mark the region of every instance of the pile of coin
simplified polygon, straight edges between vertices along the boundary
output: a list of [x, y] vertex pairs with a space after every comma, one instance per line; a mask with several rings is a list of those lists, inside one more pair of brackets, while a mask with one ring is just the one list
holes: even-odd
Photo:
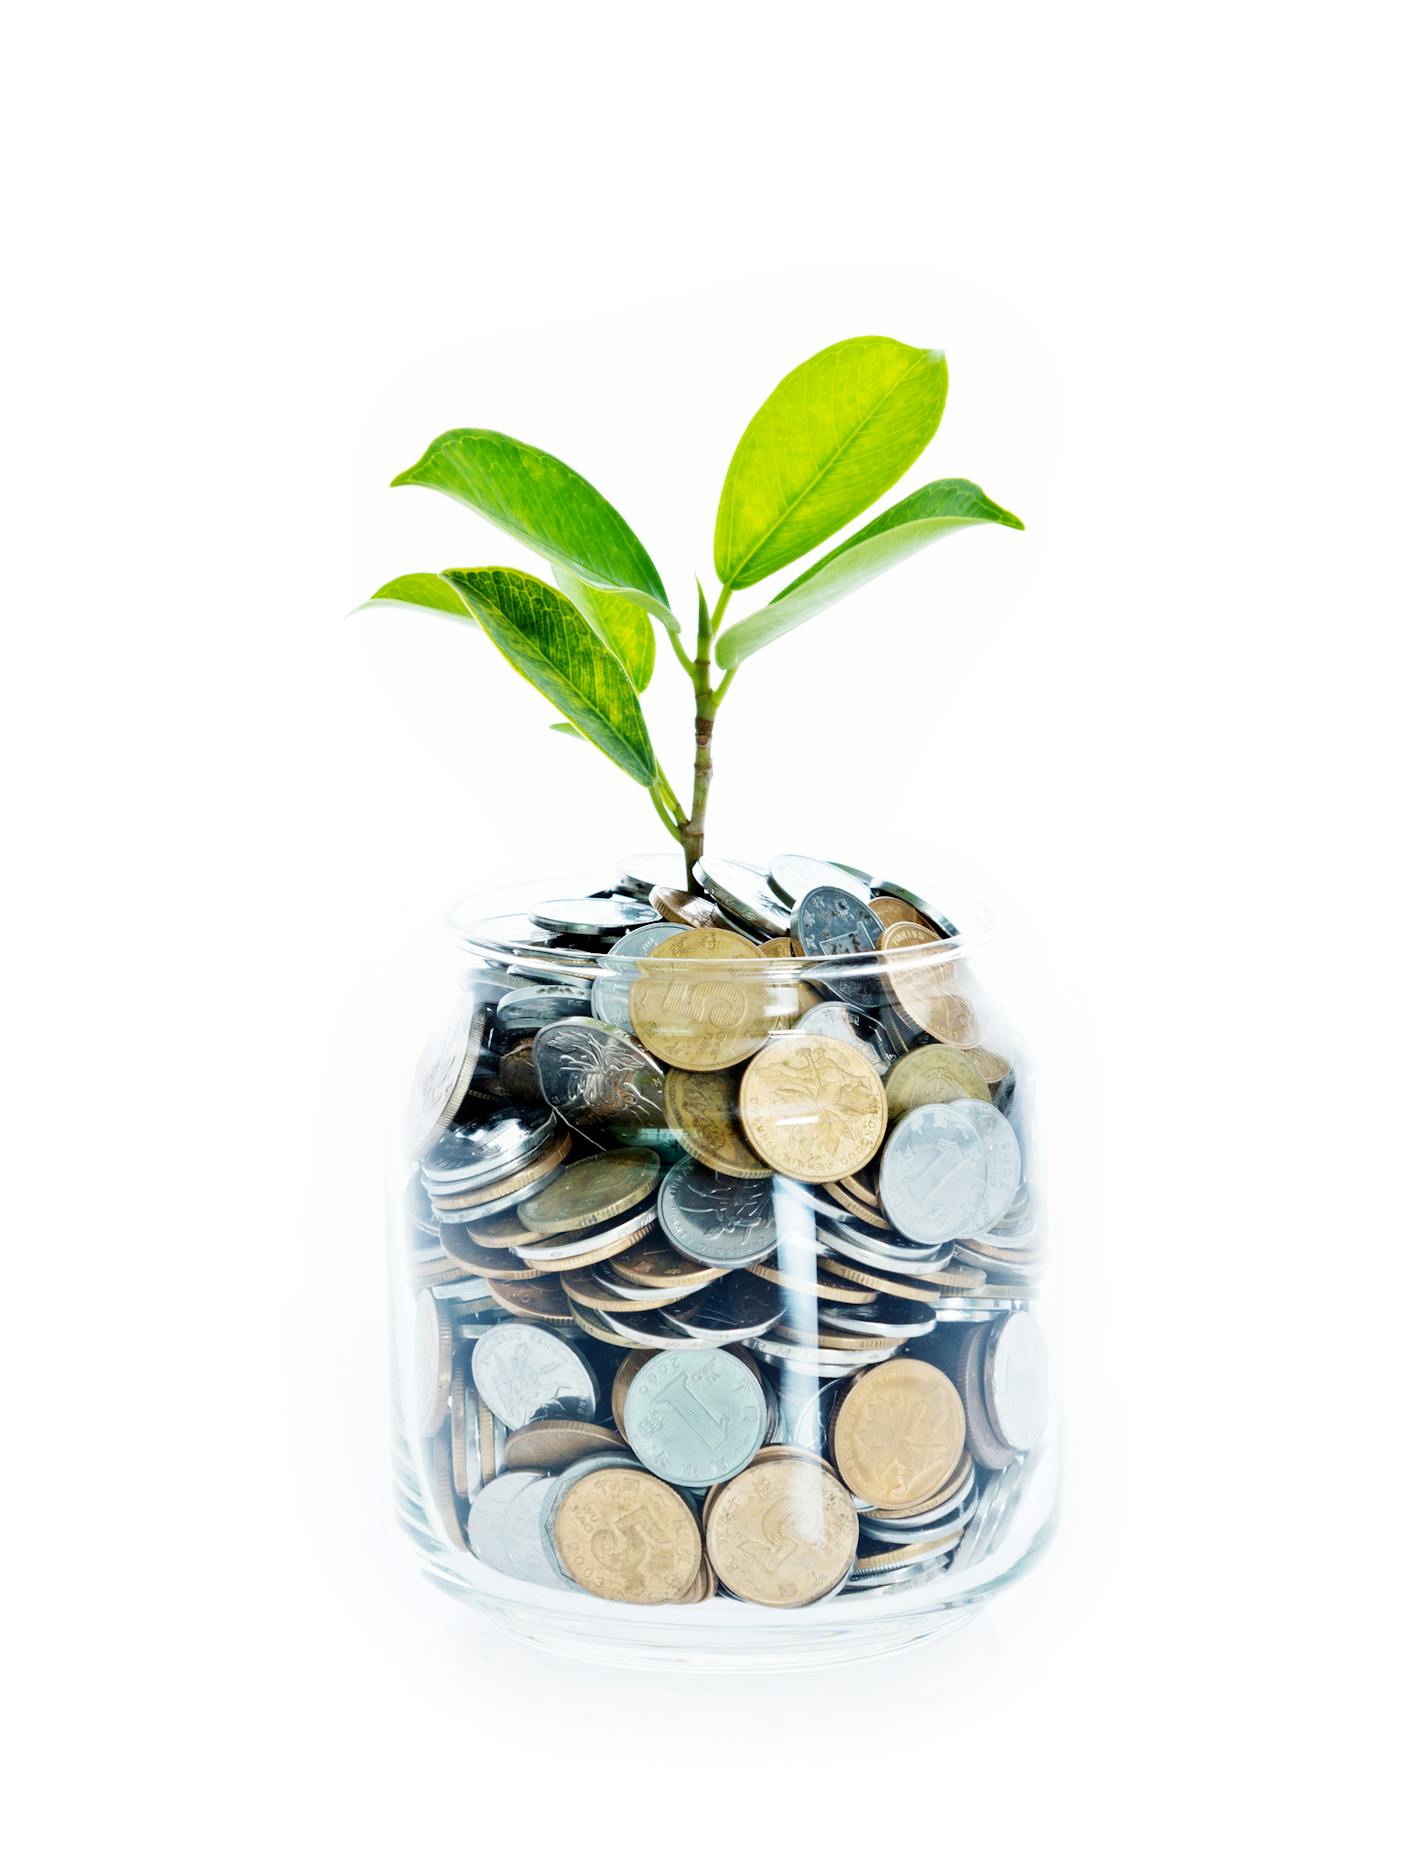
[[413, 1168], [403, 1206], [415, 1337], [405, 1373], [407, 1424], [422, 1450], [434, 1518], [451, 1545], [524, 1582], [636, 1604], [694, 1604], [719, 1594], [774, 1608], [797, 1608], [837, 1594], [912, 1589], [946, 1568], [983, 1560], [1003, 1544], [1049, 1426], [1048, 1358], [1034, 1311], [1043, 1256], [1013, 1061], [988, 1045], [984, 1011], [947, 917], [914, 891], [864, 871], [796, 855], [763, 867], [708, 858], [691, 892], [672, 858], [630, 859], [604, 890], [461, 930], [484, 957], [418, 1065], [404, 1144]]

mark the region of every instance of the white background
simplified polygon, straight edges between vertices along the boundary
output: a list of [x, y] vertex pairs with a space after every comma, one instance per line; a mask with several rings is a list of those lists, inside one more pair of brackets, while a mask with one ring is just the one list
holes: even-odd
[[[1417, 71], [1404, 6], [638, 7], [268, 6], [72, 6], [29, 10], [6, 52], [5, 722], [10, 898], [5, 1591], [17, 1861], [66, 1863], [131, 1846], [150, 1862], [893, 1858], [897, 1861], [1399, 1861], [1418, 1566], [1418, 510]], [[722, 718], [714, 842], [743, 854], [804, 847], [971, 889], [1000, 910], [1003, 980], [1047, 1060], [1059, 1115], [1069, 1276], [1069, 1495], [1051, 1560], [960, 1638], [848, 1673], [735, 1683], [620, 1675], [526, 1653], [419, 1581], [391, 1526], [385, 1473], [377, 1012], [389, 976], [457, 891], [655, 843], [647, 804], [611, 766], [545, 732], [546, 711], [472, 631], [349, 609], [388, 575], [454, 563], [528, 561], [454, 504], [385, 483], [447, 425], [503, 427], [572, 461], [630, 516], [685, 611], [740, 426], [780, 373], [824, 343], [868, 330], [947, 350], [951, 402], [921, 474], [972, 476], [1029, 524], [940, 546], [750, 665]], [[668, 668], [652, 708], [663, 744], [686, 730]]]

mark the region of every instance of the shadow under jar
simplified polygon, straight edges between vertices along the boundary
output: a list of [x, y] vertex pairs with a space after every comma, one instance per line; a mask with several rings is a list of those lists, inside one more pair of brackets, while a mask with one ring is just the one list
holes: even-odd
[[1019, 1038], [973, 972], [990, 930], [982, 909], [800, 855], [757, 866], [708, 858], [691, 893], [672, 853], [613, 864], [607, 873], [509, 888], [459, 903], [446, 920], [458, 956], [453, 1006], [422, 1052], [397, 1148], [391, 1249], [397, 1511], [435, 1581], [532, 1641], [614, 1663], [747, 1669], [826, 1664], [885, 1651], [950, 1629], [1037, 1559], [1052, 1531], [1058, 1490], [1055, 1294], [1035, 1141], [1033, 1071]]

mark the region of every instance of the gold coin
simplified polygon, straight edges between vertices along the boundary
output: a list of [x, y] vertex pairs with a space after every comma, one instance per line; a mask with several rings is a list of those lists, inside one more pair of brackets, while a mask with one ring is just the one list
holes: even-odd
[[578, 1419], [540, 1419], [509, 1432], [505, 1441], [504, 1462], [506, 1470], [540, 1469], [556, 1472], [588, 1455], [622, 1450], [626, 1445], [621, 1434], [598, 1424]]
[[774, 1340], [828, 1350], [839, 1350], [853, 1353], [886, 1350], [906, 1340], [872, 1335], [856, 1335], [848, 1330], [818, 1332], [780, 1323], [767, 1334]]
[[669, 1246], [661, 1243], [645, 1243], [617, 1256], [608, 1269], [622, 1282], [654, 1289], [692, 1286], [701, 1287], [714, 1282], [726, 1274], [727, 1268], [705, 1266], [685, 1258]]
[[938, 1270], [921, 1269], [912, 1275], [918, 1280], [951, 1291], [976, 1292], [986, 1282], [986, 1274], [979, 1268], [952, 1264], [950, 1267]]
[[454, 1491], [461, 1500], [468, 1502], [470, 1495], [470, 1480], [466, 1434], [466, 1405], [468, 1396], [473, 1407], [473, 1400], [465, 1382], [462, 1370], [457, 1368], [453, 1376], [450, 1399], [450, 1427], [452, 1470]]
[[[978, 1020], [969, 1001], [955, 990], [956, 976], [953, 961], [915, 960], [909, 951], [943, 941], [934, 930], [900, 921], [883, 929], [876, 946], [887, 956], [886, 978], [898, 1007], [913, 1024], [940, 1041], [966, 1050], [979, 1044]], [[897, 965], [891, 957], [903, 953], [906, 958]]]
[[562, 1131], [537, 1159], [498, 1181], [486, 1184], [473, 1191], [449, 1198], [431, 1197], [432, 1208], [439, 1215], [448, 1215], [455, 1220], [463, 1209], [482, 1206], [517, 1192], [557, 1167], [569, 1153], [572, 1137], [568, 1131]]
[[879, 1195], [874, 1176], [862, 1172], [843, 1177], [840, 1184], [850, 1195], [878, 1211], [880, 1207]]
[[871, 899], [869, 907], [884, 928], [896, 923], [906, 923], [923, 927], [930, 926], [912, 906], [896, 897], [880, 896]]
[[570, 1300], [576, 1326], [587, 1336], [610, 1347], [622, 1349], [627, 1348], [627, 1339], [610, 1330], [595, 1318], [588, 1309]]
[[871, 1206], [851, 1192], [845, 1181], [825, 1183], [825, 1192], [848, 1212], [873, 1228], [887, 1232], [893, 1232], [891, 1225], [877, 1206]]
[[672, 1069], [666, 1075], [664, 1091], [667, 1120], [688, 1153], [707, 1168], [739, 1178], [767, 1178], [773, 1170], [751, 1150], [744, 1136], [738, 1116], [739, 1075], [733, 1071], [707, 1072]]
[[844, 1303], [873, 1303], [873, 1292], [835, 1283], [831, 1273], [839, 1277], [845, 1269], [828, 1261], [817, 1261], [817, 1276], [799, 1274], [774, 1264], [763, 1263], [745, 1268], [754, 1275], [783, 1288], [827, 1302]]
[[543, 1099], [538, 1073], [533, 1061], [533, 1038], [518, 1040], [500, 1060], [498, 1080], [501, 1093], [512, 1102], [531, 1105], [540, 1105]]
[[563, 1289], [569, 1299], [585, 1306], [612, 1314], [632, 1314], [661, 1309], [668, 1301], [666, 1293], [650, 1287], [637, 1298], [620, 1297], [606, 1290], [581, 1267], [560, 1273]]
[[678, 1601], [680, 1605], [689, 1605], [708, 1601], [716, 1596], [718, 1587], [716, 1578], [704, 1556], [693, 1583]]
[[691, 928], [730, 929], [731, 925], [714, 903], [702, 895], [659, 885], [650, 890], [649, 902], [663, 920]]
[[633, 1349], [624, 1356], [615, 1373], [610, 1392], [610, 1407], [613, 1418], [620, 1434], [624, 1432], [623, 1410], [632, 1381], [640, 1369], [659, 1352], [648, 1349]]
[[746, 980], [731, 966], [719, 969], [714, 963], [754, 960], [759, 951], [754, 943], [735, 933], [711, 929], [689, 929], [664, 941], [652, 956], [641, 962], [629, 990], [629, 1013], [637, 1038], [664, 1063], [690, 1071], [717, 1071], [743, 1061], [760, 1049], [776, 1022], [777, 1008], [768, 1008], [765, 980], [754, 975]]
[[592, 1227], [613, 1219], [639, 1204], [653, 1189], [661, 1173], [661, 1160], [652, 1149], [624, 1147], [593, 1156], [569, 1165], [551, 1183], [517, 1207], [519, 1219], [545, 1238]]
[[859, 1302], [873, 1302], [872, 1293], [879, 1293], [921, 1302], [932, 1303], [943, 1294], [933, 1284], [916, 1282], [892, 1275], [845, 1264], [828, 1258], [822, 1261], [823, 1273], [867, 1288], [856, 1295]]
[[650, 1208], [645, 1211], [636, 1228], [609, 1241], [591, 1244], [586, 1251], [554, 1261], [546, 1260], [530, 1261], [532, 1268], [539, 1273], [557, 1275], [580, 1270], [610, 1260], [651, 1233], [658, 1222], [655, 1209]]
[[559, 1279], [550, 1277], [527, 1276], [521, 1280], [502, 1281], [494, 1277], [487, 1278], [490, 1294], [503, 1309], [516, 1316], [554, 1324], [572, 1324], [574, 1320]]
[[[783, 980], [776, 978], [774, 970], [765, 987], [768, 1008], [775, 1012], [777, 1030], [794, 1025], [806, 1012], [822, 1003], [821, 995], [805, 979]], [[766, 960], [804, 958], [804, 949], [794, 936], [772, 938], [762, 943], [758, 950], [759, 957]]]
[[466, 1224], [465, 1230], [473, 1244], [491, 1250], [513, 1250], [520, 1246], [537, 1242], [541, 1236], [524, 1225], [515, 1213], [505, 1213], [480, 1221]]
[[902, 1565], [951, 1550], [958, 1544], [963, 1534], [964, 1527], [956, 1527], [952, 1532], [910, 1544], [891, 1547], [857, 1559], [854, 1570], [855, 1576], [872, 1575], [884, 1570], [897, 1569]]
[[411, 1267], [410, 1280], [412, 1290], [419, 1292], [469, 1277], [469, 1268], [462, 1259], [458, 1261], [447, 1254], [438, 1260], [425, 1261]]
[[522, 1281], [541, 1277], [541, 1269], [527, 1267], [517, 1258], [510, 1254], [468, 1245], [461, 1250], [461, 1264], [467, 1277], [471, 1271], [504, 1281]]
[[875, 1068], [857, 1048], [810, 1032], [792, 1032], [780, 1036], [748, 1064], [739, 1089], [742, 1127], [753, 1148], [772, 1168], [798, 1180], [821, 1183], [837, 1180], [863, 1167], [877, 1152], [886, 1130], [887, 1112], [884, 1090]]
[[698, 1523], [679, 1493], [653, 1475], [639, 1468], [609, 1467], [585, 1475], [572, 1486], [560, 1504], [551, 1530], [559, 1560], [570, 1579], [589, 1593], [610, 1600], [648, 1605], [678, 1601], [695, 1583], [704, 1554]]
[[[830, 1477], [838, 1479], [833, 1467], [810, 1449], [790, 1444], [776, 1444], [762, 1447], [748, 1464], [747, 1470], [759, 1464], [780, 1459], [800, 1459], [816, 1462]], [[713, 1507], [730, 1482], [720, 1482], [709, 1487], [704, 1495], [700, 1516], [705, 1538]]]
[[895, 1523], [902, 1519], [933, 1511], [948, 1504], [968, 1483], [975, 1465], [967, 1446], [953, 1473], [940, 1490], [929, 1499], [911, 1506], [899, 1508], [883, 1508], [865, 1512], [863, 1516], [881, 1522]]
[[724, 1587], [742, 1600], [779, 1608], [801, 1607], [821, 1599], [839, 1587], [855, 1558], [859, 1521], [850, 1495], [836, 1478], [811, 1461], [795, 1457], [757, 1461], [727, 1483], [708, 1514], [707, 1558]]
[[890, 1120], [894, 1122], [910, 1110], [925, 1104], [950, 1102], [966, 1098], [991, 1102], [989, 1087], [971, 1054], [947, 1044], [940, 1043], [918, 1047], [894, 1062], [885, 1083]]
[[948, 1377], [934, 1365], [911, 1358], [896, 1358], [858, 1373], [843, 1391], [831, 1425], [831, 1449], [838, 1472], [856, 1497], [875, 1507], [903, 1507], [933, 1496], [944, 1484], [960, 1460], [965, 1444], [965, 1413], [958, 1391]]
[[996, 1086], [1008, 1075], [1012, 1068], [1011, 1062], [998, 1054], [981, 1046], [975, 1046], [965, 1054], [973, 1061], [990, 1087]]
[[448, 1542], [462, 1550], [466, 1548], [464, 1517], [454, 1489], [450, 1423], [446, 1419], [430, 1442], [427, 1468], [435, 1510]]

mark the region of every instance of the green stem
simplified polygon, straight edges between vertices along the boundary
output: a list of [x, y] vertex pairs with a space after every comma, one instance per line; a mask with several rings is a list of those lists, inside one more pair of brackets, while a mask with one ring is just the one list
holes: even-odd
[[713, 772], [711, 745], [716, 713], [727, 683], [714, 690], [711, 678], [711, 646], [732, 595], [731, 587], [724, 585], [711, 615], [707, 615], [703, 605], [699, 620], [696, 657], [692, 669], [695, 705], [695, 748], [691, 813], [681, 831], [689, 891], [695, 887], [693, 867], [703, 854], [708, 800]]

